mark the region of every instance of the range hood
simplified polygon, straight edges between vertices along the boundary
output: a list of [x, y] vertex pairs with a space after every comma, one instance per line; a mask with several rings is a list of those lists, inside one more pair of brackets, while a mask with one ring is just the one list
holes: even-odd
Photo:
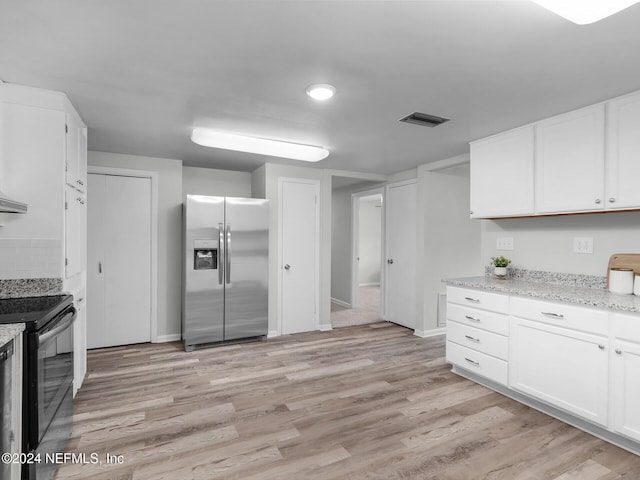
[[27, 204], [22, 203], [11, 199], [0, 190], [0, 212], [11, 213], [27, 213]]

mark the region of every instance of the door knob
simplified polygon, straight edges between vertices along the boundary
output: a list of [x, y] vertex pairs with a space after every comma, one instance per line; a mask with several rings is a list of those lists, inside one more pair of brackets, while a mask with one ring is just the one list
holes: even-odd
[[284, 267], [285, 270], [288, 270], [292, 267], [288, 264], [285, 264]]
[[392, 264], [394, 263], [393, 259], [388, 259], [387, 262], [388, 264]]

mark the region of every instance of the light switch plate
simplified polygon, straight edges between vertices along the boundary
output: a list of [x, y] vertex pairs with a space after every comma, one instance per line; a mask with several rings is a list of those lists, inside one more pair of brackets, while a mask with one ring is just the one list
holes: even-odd
[[496, 239], [496, 249], [499, 250], [514, 250], [514, 241], [513, 237], [499, 237], [497, 238]]
[[593, 254], [593, 237], [574, 237], [574, 242], [573, 249], [574, 253], [583, 254]]

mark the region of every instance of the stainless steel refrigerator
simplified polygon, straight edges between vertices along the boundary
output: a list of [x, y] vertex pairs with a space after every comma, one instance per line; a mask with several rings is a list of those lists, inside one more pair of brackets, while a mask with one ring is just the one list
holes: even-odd
[[190, 351], [196, 347], [250, 339], [266, 338], [268, 328], [268, 231], [269, 213], [267, 200], [242, 198], [187, 195], [183, 208], [184, 275], [183, 280], [182, 337], [185, 350]]

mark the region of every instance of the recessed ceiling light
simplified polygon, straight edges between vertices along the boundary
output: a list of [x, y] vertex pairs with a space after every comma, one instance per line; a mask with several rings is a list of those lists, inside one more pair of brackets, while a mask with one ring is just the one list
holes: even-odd
[[336, 91], [335, 87], [329, 84], [314, 84], [307, 87], [306, 91], [307, 95], [316, 100], [324, 101], [329, 99], [334, 96]]
[[640, 0], [536, 0], [531, 0], [535, 3], [567, 19], [574, 23], [581, 25], [590, 24], [612, 15], [636, 3]]
[[329, 151], [324, 148], [316, 146], [300, 144], [223, 132], [201, 128], [194, 128], [190, 139], [197, 144], [208, 147], [265, 155], [311, 162], [316, 162], [325, 158], [329, 155]]

